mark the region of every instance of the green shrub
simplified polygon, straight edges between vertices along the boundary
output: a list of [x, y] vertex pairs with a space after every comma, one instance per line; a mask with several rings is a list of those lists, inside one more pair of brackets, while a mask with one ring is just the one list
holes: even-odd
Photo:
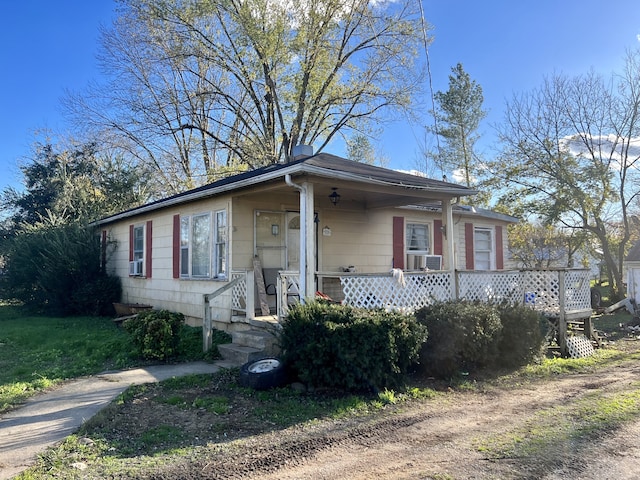
[[89, 280], [85, 283], [76, 287], [70, 294], [70, 307], [74, 313], [96, 316], [107, 316], [113, 314], [113, 303], [120, 301], [122, 290], [120, 277], [101, 275], [97, 277]]
[[503, 303], [497, 306], [502, 324], [502, 330], [498, 346], [499, 357], [495, 360], [497, 365], [507, 368], [516, 368], [530, 363], [543, 355], [546, 331], [550, 328], [548, 320], [528, 306]]
[[495, 305], [477, 302], [460, 301], [438, 302], [423, 308], [416, 312], [416, 317], [419, 323], [426, 326], [429, 333], [429, 338], [423, 346], [420, 357], [422, 368], [426, 373], [439, 377], [450, 377], [461, 371], [469, 372], [492, 364], [498, 353], [498, 341], [502, 327], [499, 313]]
[[316, 388], [333, 388], [345, 390], [374, 390], [395, 386], [402, 380], [402, 376], [417, 358], [422, 344], [426, 339], [426, 329], [417, 323], [413, 316], [374, 310], [357, 309], [323, 302], [313, 302], [305, 305], [297, 305], [291, 308], [284, 322], [280, 340], [284, 361], [300, 380]]
[[64, 316], [75, 314], [95, 315], [108, 313], [106, 309], [109, 304], [120, 299], [120, 287], [118, 281], [111, 277], [107, 277], [101, 268], [100, 259], [102, 253], [100, 239], [93, 228], [78, 224], [59, 224], [52, 220], [26, 227], [10, 240], [5, 247], [6, 274], [2, 276], [2, 294], [4, 298], [20, 300], [28, 307], [53, 314]]
[[136, 317], [128, 319], [123, 322], [123, 326], [127, 332], [131, 334], [133, 342], [142, 357], [146, 359], [155, 360], [166, 360], [177, 355], [180, 338], [179, 334], [181, 328], [184, 323], [184, 316], [180, 313], [176, 313], [165, 310], [150, 310], [138, 314]]
[[487, 367], [516, 368], [532, 361], [541, 354], [544, 342], [544, 333], [543, 326], [546, 320], [533, 310], [523, 305], [513, 305], [508, 303], [494, 304], [464, 301], [438, 302], [416, 312], [417, 320], [428, 328], [429, 338], [423, 347], [420, 357], [422, 369], [427, 374], [443, 378], [448, 378], [460, 372], [468, 372]]
[[227, 333], [220, 330], [212, 330], [212, 346], [207, 352], [203, 352], [203, 329], [200, 327], [194, 327], [187, 325], [182, 325], [179, 331], [179, 337], [176, 355], [181, 360], [191, 360], [213, 359], [221, 357], [217, 348], [217, 345], [231, 342], [231, 336]]

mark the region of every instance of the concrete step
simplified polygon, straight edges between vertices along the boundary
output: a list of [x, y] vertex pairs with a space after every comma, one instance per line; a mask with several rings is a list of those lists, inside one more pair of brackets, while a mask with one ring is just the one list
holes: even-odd
[[278, 352], [277, 339], [273, 334], [263, 330], [250, 330], [247, 331], [232, 332], [233, 344], [259, 349], [269, 355], [273, 355]]
[[276, 317], [258, 317], [248, 320], [248, 324], [255, 328], [272, 332], [280, 330], [281, 326], [278, 321]]
[[233, 344], [224, 344], [218, 345], [218, 349], [223, 359], [228, 362], [236, 366], [240, 366], [252, 360], [260, 359], [266, 355], [262, 350], [246, 346]]

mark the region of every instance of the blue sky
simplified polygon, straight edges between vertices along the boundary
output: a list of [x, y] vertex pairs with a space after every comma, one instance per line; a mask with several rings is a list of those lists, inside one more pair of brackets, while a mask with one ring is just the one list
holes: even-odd
[[[489, 150], [494, 141], [492, 125], [502, 121], [505, 101], [515, 93], [528, 91], [540, 85], [544, 77], [557, 73], [572, 75], [588, 72], [592, 68], [605, 75], [620, 69], [626, 49], [640, 48], [640, 1], [630, 0], [423, 0], [426, 19], [432, 25], [435, 38], [429, 50], [434, 90], [447, 90], [451, 67], [460, 62], [475, 81], [482, 86], [489, 115], [482, 128], [483, 148]], [[3, 73], [0, 77], [0, 190], [9, 185], [18, 186], [18, 162], [29, 155], [37, 130], [64, 131], [66, 126], [60, 111], [60, 100], [66, 89], [77, 91], [100, 75], [95, 58], [98, 48], [99, 26], [111, 23], [116, 6], [113, 0], [23, 0], [19, 2], [5, 2], [2, 8], [2, 27], [0, 31], [0, 61]], [[423, 139], [423, 127], [400, 120], [386, 127], [377, 147], [390, 159], [392, 168], [413, 169], [417, 164], [419, 144]]]

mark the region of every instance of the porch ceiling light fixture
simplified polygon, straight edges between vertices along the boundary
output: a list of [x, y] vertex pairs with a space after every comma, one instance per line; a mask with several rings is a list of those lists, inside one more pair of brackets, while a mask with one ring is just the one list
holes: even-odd
[[336, 187], [332, 187], [332, 192], [329, 196], [329, 198], [332, 204], [335, 206], [339, 203], [341, 195], [337, 193], [337, 189]]

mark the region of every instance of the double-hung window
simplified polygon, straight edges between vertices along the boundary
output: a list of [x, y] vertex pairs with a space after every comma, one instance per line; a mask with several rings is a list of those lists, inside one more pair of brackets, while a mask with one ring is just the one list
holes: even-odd
[[151, 263], [150, 252], [145, 251], [150, 248], [151, 223], [148, 222], [140, 225], [130, 225], [129, 266], [129, 275], [139, 277], [145, 276], [150, 277], [151, 273]]
[[226, 211], [216, 211], [213, 215], [206, 213], [180, 217], [180, 276], [186, 278], [217, 278], [226, 277], [227, 271], [227, 230]]
[[215, 277], [226, 277], [227, 269], [227, 214], [226, 210], [223, 210], [215, 212], [215, 225], [213, 273]]
[[430, 254], [429, 227], [427, 224], [415, 223], [406, 223], [406, 252], [409, 254]]
[[476, 227], [474, 230], [474, 248], [475, 270], [492, 270], [493, 250], [493, 234], [491, 228], [482, 228]]
[[133, 261], [143, 261], [144, 259], [145, 233], [144, 225], [133, 226]]

